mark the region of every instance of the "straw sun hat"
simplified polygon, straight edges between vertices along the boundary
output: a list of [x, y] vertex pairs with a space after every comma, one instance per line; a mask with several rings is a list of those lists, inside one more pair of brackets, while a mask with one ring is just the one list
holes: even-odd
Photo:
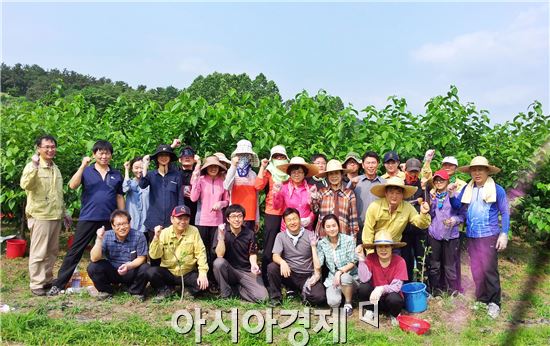
[[489, 162], [485, 157], [481, 156], [477, 156], [471, 160], [470, 165], [464, 166], [457, 168], [458, 171], [464, 173], [469, 173], [472, 166], [483, 166], [488, 168], [490, 176], [492, 174], [500, 173], [501, 169], [495, 166], [489, 164]]
[[206, 169], [210, 166], [218, 166], [220, 170], [225, 171], [227, 170], [226, 166], [221, 163], [217, 156], [213, 155], [206, 158], [205, 161], [200, 170], [202, 174], [206, 174]]
[[363, 244], [363, 248], [368, 249], [372, 249], [376, 247], [376, 246], [385, 245], [390, 245], [394, 248], [400, 248], [405, 246], [407, 244], [404, 242], [397, 242], [393, 241], [393, 240], [390, 233], [384, 230], [380, 231], [378, 231], [375, 235], [374, 242], [372, 243]]
[[374, 195], [383, 199], [385, 196], [386, 187], [393, 186], [399, 187], [404, 189], [404, 200], [414, 195], [417, 190], [417, 186], [411, 186], [405, 185], [404, 180], [398, 177], [392, 177], [388, 179], [387, 178], [386, 183], [373, 186], [370, 191]]
[[345, 170], [339, 160], [337, 160], [333, 159], [328, 162], [326, 168], [325, 172], [318, 174], [317, 177], [322, 178], [320, 177], [325, 177], [331, 172], [341, 171], [344, 174], [349, 172], [351, 170], [346, 169]]
[[306, 169], [307, 171], [306, 177], [309, 177], [314, 176], [318, 174], [318, 169], [315, 165], [306, 163], [306, 161], [301, 157], [293, 157], [288, 164], [278, 165], [277, 168], [287, 174], [289, 174], [287, 169], [291, 166], [300, 166]]

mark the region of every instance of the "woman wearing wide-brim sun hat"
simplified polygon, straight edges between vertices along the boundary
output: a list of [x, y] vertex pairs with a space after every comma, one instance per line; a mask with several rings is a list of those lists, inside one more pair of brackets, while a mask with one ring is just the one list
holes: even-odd
[[[224, 222], [223, 209], [229, 205], [229, 194], [223, 185], [224, 180], [223, 175], [226, 170], [225, 166], [221, 163], [217, 157], [213, 155], [206, 158], [204, 164], [200, 167], [200, 160], [198, 161], [191, 178], [191, 190], [190, 199], [194, 202], [200, 202], [201, 207], [199, 212], [197, 226], [202, 240], [205, 246], [207, 255], [207, 261], [210, 268], [213, 268], [213, 263], [216, 257], [213, 250], [213, 246], [214, 238], [217, 233], [217, 227]], [[213, 284], [215, 281], [213, 271], [209, 270], [208, 274], [208, 278]]]
[[255, 188], [256, 173], [251, 168], [259, 166], [259, 160], [257, 154], [253, 151], [251, 142], [245, 139], [238, 141], [236, 148], [231, 155], [231, 165], [227, 172], [224, 182], [224, 188], [230, 192], [230, 204], [240, 204], [245, 210], [244, 226], [249, 228], [255, 232], [259, 231], [259, 211], [258, 194]]
[[[325, 177], [329, 187], [320, 188], [318, 199], [313, 200], [313, 209], [318, 212], [318, 219], [322, 220], [326, 215], [333, 214], [338, 218], [339, 225], [341, 233], [351, 236], [356, 239], [359, 228], [356, 203], [356, 199], [354, 191], [346, 186], [342, 179], [349, 170], [345, 169], [338, 160], [333, 159], [328, 162], [326, 167], [326, 171], [317, 175], [320, 177]], [[316, 233], [321, 237], [325, 236], [324, 228], [321, 226], [321, 222], [317, 222]]]
[[[401, 289], [404, 281], [408, 280], [407, 268], [404, 259], [392, 250], [403, 247], [407, 244], [403, 242], [394, 241], [391, 234], [385, 230], [377, 232], [373, 241], [368, 243], [357, 246], [356, 251], [359, 260], [358, 263], [359, 283], [358, 296], [360, 301], [365, 301], [378, 302], [380, 310], [388, 312], [391, 316], [392, 324], [396, 322], [395, 318], [399, 315], [404, 305], [404, 301]], [[375, 249], [375, 252], [370, 254], [365, 257], [362, 249]]]
[[[163, 144], [158, 146], [156, 151], [152, 156], [146, 155], [143, 159], [143, 176], [139, 182], [140, 188], [144, 189], [149, 186], [149, 206], [144, 224], [147, 230], [147, 236], [149, 243], [152, 239], [154, 234], [154, 228], [159, 225], [166, 227], [171, 226], [171, 212], [176, 206], [184, 204], [183, 186], [181, 175], [175, 166], [170, 164], [178, 159], [172, 148], [169, 145]], [[149, 171], [147, 170], [150, 160], [156, 161], [157, 169]], [[150, 265], [157, 266], [160, 264], [160, 260], [152, 260]]]
[[228, 159], [227, 158], [224, 153], [220, 152], [216, 152], [216, 153], [212, 154], [217, 157], [221, 163], [225, 166], [226, 170], [231, 166], [231, 161]]
[[[285, 210], [287, 208], [296, 208], [300, 214], [301, 222], [302, 226], [308, 230], [312, 230], [315, 219], [315, 214], [312, 210], [312, 198], [316, 198], [317, 190], [314, 185], [309, 185], [305, 178], [313, 176], [318, 174], [318, 168], [313, 164], [309, 164], [301, 157], [292, 157], [289, 163], [277, 166], [278, 169], [290, 176], [289, 180], [282, 184], [278, 183], [274, 185], [274, 197], [273, 204], [274, 208]], [[281, 230], [283, 231], [287, 228], [283, 220], [281, 224]]]
[[289, 159], [285, 147], [281, 145], [276, 145], [271, 148], [269, 159], [265, 158], [261, 160], [260, 168], [255, 183], [255, 187], [258, 192], [263, 191], [267, 189], [265, 200], [264, 229], [264, 243], [262, 263], [262, 276], [264, 283], [268, 284], [268, 279], [267, 270], [268, 266], [272, 261], [272, 251], [276, 236], [280, 231], [284, 209], [280, 208], [278, 209], [273, 206], [274, 184], [281, 184], [289, 180], [289, 176], [276, 166], [288, 163]]
[[466, 226], [467, 248], [470, 258], [471, 271], [476, 288], [476, 299], [483, 303], [487, 304], [489, 317], [496, 318], [500, 314], [501, 294], [497, 252], [505, 250], [507, 246], [510, 221], [510, 215], [507, 197], [504, 188], [496, 183], [490, 175], [500, 172], [499, 168], [490, 164], [487, 158], [480, 155], [471, 160], [470, 165], [459, 167], [460, 172], [469, 173], [472, 179], [460, 192], [458, 197], [451, 198], [451, 204], [454, 209], [467, 208], [466, 217]]
[[405, 185], [404, 180], [398, 177], [391, 177], [383, 184], [373, 186], [370, 191], [374, 195], [380, 198], [370, 204], [366, 213], [362, 236], [362, 243], [366, 244], [373, 242], [376, 233], [383, 229], [389, 232], [395, 241], [400, 241], [404, 230], [407, 224], [411, 223], [421, 229], [425, 229], [429, 226], [431, 219], [429, 214], [430, 208], [429, 204], [425, 201], [421, 204], [420, 213], [409, 203], [404, 200], [413, 195], [417, 189], [417, 187]]

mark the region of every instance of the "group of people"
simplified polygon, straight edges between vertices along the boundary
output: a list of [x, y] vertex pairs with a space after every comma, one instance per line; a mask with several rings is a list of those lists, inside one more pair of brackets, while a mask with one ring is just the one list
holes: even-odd
[[[96, 237], [90, 253], [89, 274], [102, 300], [111, 297], [117, 284], [143, 300], [148, 282], [159, 300], [172, 295], [176, 286], [182, 285], [192, 297], [206, 290], [223, 298], [237, 296], [250, 302], [269, 301], [272, 306], [280, 304], [283, 296], [297, 296], [314, 305], [342, 306], [347, 314], [352, 314], [354, 300], [378, 302], [380, 309], [388, 311], [394, 323], [404, 304], [401, 286], [414, 278], [420, 266], [426, 266], [431, 294], [461, 292], [459, 230], [465, 224], [472, 273], [476, 288], [476, 298], [487, 305], [490, 317], [499, 316], [501, 296], [497, 252], [506, 249], [509, 229], [509, 210], [504, 189], [490, 177], [500, 171], [481, 156], [473, 159], [469, 165], [460, 167], [455, 157], [444, 157], [441, 169], [432, 174], [430, 165], [435, 151], [427, 151], [424, 162], [412, 157], [403, 164], [394, 150], [384, 154], [382, 162], [386, 173], [378, 175], [380, 158], [376, 152], [368, 151], [361, 157], [352, 151], [341, 161], [316, 153], [309, 163], [301, 157], [289, 158], [283, 145], [274, 145], [268, 158], [260, 160], [247, 139], [239, 141], [229, 160], [223, 153], [216, 153], [202, 160], [190, 146], [182, 147], [179, 157], [175, 152], [181, 141], [160, 145], [154, 154], [136, 158], [124, 164], [124, 176], [110, 165], [114, 149], [108, 141], [98, 140], [92, 148], [92, 158], [84, 157], [80, 166], [68, 183], [71, 190], [82, 186], [81, 209], [73, 241], [54, 281], [53, 268], [58, 252], [58, 239], [63, 220], [67, 225], [71, 220], [64, 207], [61, 174], [54, 162], [57, 146], [54, 136], [45, 135], [36, 140], [36, 153], [23, 171], [21, 186], [28, 195], [26, 211], [31, 237], [29, 264], [31, 292], [36, 295], [57, 295], [67, 285], [88, 244]], [[262, 190], [265, 194], [262, 247], [260, 252], [257, 236], [260, 229], [259, 195]], [[455, 176], [456, 170], [472, 175], [468, 184]], [[424, 256], [428, 245], [431, 253]], [[258, 251], [263, 255], [258, 264]]]

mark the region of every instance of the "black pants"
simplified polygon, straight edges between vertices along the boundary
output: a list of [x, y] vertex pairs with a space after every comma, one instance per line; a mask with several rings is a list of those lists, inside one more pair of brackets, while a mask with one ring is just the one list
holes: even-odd
[[[154, 237], [154, 230], [147, 230], [144, 234], [147, 241], [148, 247], [149, 248], [152, 241]], [[161, 258], [157, 259], [153, 259], [148, 256], [149, 260], [151, 266], [157, 267], [160, 266], [161, 260]]]
[[452, 292], [455, 291], [459, 292], [458, 276], [456, 270], [456, 263], [460, 260], [459, 239], [441, 240], [436, 240], [428, 234], [428, 242], [431, 249], [428, 276], [431, 289], [433, 293], [435, 290], [448, 291]]
[[476, 287], [475, 291], [476, 299], [481, 302], [486, 303], [494, 303], [500, 306], [501, 298], [501, 293], [500, 280], [498, 268], [498, 260], [496, 246], [498, 235], [480, 238], [468, 238], [468, 251], [470, 259], [470, 263], [473, 279]]
[[143, 295], [148, 281], [146, 273], [149, 268], [149, 264], [145, 263], [134, 269], [129, 270], [126, 274], [122, 276], [118, 274], [117, 269], [112, 266], [110, 262], [105, 259], [103, 259], [97, 262], [91, 262], [88, 266], [87, 270], [89, 275], [98, 291], [112, 293], [114, 292], [112, 284], [123, 284], [128, 287], [128, 292], [133, 295]]
[[267, 288], [269, 284], [267, 272], [268, 265], [272, 262], [272, 252], [274, 244], [275, 239], [277, 235], [280, 231], [282, 216], [273, 215], [265, 214], [264, 221], [264, 245], [262, 257], [262, 278]]
[[217, 226], [197, 226], [206, 251], [208, 267], [209, 267], [208, 274], [208, 278], [210, 285], [216, 285], [216, 281], [213, 272], [213, 263], [216, 258], [215, 251], [213, 247], [214, 240], [217, 235]]
[[[378, 303], [379, 311], [388, 312], [392, 317], [397, 317], [400, 313], [403, 308], [404, 304], [404, 298], [398, 293], [394, 292], [382, 295]], [[371, 293], [374, 289], [370, 281], [366, 283], [360, 283], [357, 294], [360, 301], [369, 301]]]
[[[406, 262], [409, 281], [413, 281], [415, 276], [414, 268], [416, 263], [416, 267], [420, 272], [422, 269], [422, 261], [425, 251], [425, 246], [427, 246], [426, 239], [426, 230], [422, 230], [414, 226], [409, 224], [402, 236], [402, 240], [400, 241], [406, 242], [407, 245], [401, 249], [401, 255]], [[417, 282], [421, 280], [421, 278], [417, 278]], [[427, 263], [423, 264], [427, 266]]]
[[[283, 284], [289, 289], [299, 292], [301, 292], [306, 281], [313, 274], [299, 274], [294, 272], [287, 278], [282, 277], [280, 271], [280, 267], [277, 263], [273, 262], [268, 265], [268, 277], [271, 285], [268, 288], [268, 292], [271, 299], [282, 299], [281, 289]], [[305, 296], [305, 300], [315, 305], [322, 305], [326, 303], [326, 290], [320, 279]]]
[[[181, 286], [181, 276], [176, 276], [171, 273], [167, 268], [158, 266], [160, 267], [150, 267], [147, 271], [147, 278], [153, 288], [158, 289], [168, 288], [172, 288], [175, 286]], [[184, 275], [183, 278], [185, 287], [193, 296], [200, 291], [197, 281], [198, 275], [198, 271], [193, 271]]]
[[103, 227], [107, 230], [111, 228], [109, 220], [105, 220], [101, 221], [79, 221], [77, 224], [72, 246], [68, 251], [58, 272], [57, 279], [51, 284], [63, 290], [72, 276], [88, 244], [95, 238], [97, 229]]

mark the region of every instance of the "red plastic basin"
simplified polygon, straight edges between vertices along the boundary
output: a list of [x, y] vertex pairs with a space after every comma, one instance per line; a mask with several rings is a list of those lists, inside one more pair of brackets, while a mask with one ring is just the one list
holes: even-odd
[[413, 332], [419, 335], [426, 333], [431, 327], [430, 323], [424, 320], [411, 316], [405, 315], [401, 315], [397, 317], [401, 330]]

